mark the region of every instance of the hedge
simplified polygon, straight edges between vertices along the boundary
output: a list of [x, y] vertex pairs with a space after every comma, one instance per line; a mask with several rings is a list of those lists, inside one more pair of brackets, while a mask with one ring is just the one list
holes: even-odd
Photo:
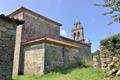
[[109, 51], [111, 51], [116, 54], [120, 54], [120, 33], [118, 34], [105, 39], [100, 42], [102, 44], [100, 45], [104, 45]]

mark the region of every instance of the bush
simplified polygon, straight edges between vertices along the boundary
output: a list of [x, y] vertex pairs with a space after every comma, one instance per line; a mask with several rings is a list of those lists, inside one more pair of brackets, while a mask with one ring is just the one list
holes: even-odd
[[119, 34], [112, 36], [106, 39], [101, 41], [101, 45], [104, 45], [107, 49], [115, 54], [120, 54], [120, 32]]

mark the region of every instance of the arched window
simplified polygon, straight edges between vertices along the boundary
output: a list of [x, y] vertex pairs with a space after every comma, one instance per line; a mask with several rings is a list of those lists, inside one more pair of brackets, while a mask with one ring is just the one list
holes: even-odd
[[74, 41], [76, 37], [76, 33], [74, 33], [73, 35]]
[[77, 35], [77, 40], [80, 40], [80, 32], [78, 32]]

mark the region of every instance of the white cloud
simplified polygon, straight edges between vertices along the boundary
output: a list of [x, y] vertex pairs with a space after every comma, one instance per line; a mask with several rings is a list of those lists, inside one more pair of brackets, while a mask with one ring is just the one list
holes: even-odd
[[60, 36], [61, 35], [66, 37], [67, 36], [67, 32], [66, 31], [62, 29], [60, 32]]

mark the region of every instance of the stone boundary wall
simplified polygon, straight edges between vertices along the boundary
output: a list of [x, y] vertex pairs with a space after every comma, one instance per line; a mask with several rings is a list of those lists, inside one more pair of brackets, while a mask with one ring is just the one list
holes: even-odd
[[[100, 45], [100, 55], [98, 55], [97, 57], [93, 57], [93, 64], [94, 64], [94, 67], [101, 67], [102, 69], [108, 70], [110, 65], [114, 65], [115, 67], [120, 67], [120, 55], [119, 54], [115, 54], [114, 53], [110, 51], [104, 45]], [[98, 58], [99, 57], [99, 58]]]
[[16, 31], [16, 27], [17, 25], [7, 21], [7, 20], [4, 19], [6, 18], [2, 19], [0, 17], [0, 80], [11, 80], [12, 79], [12, 75], [13, 61], [14, 49], [15, 41]]
[[93, 66], [96, 68], [100, 68], [101, 67], [101, 63], [100, 56], [99, 55], [95, 55], [94, 57], [93, 55]]

